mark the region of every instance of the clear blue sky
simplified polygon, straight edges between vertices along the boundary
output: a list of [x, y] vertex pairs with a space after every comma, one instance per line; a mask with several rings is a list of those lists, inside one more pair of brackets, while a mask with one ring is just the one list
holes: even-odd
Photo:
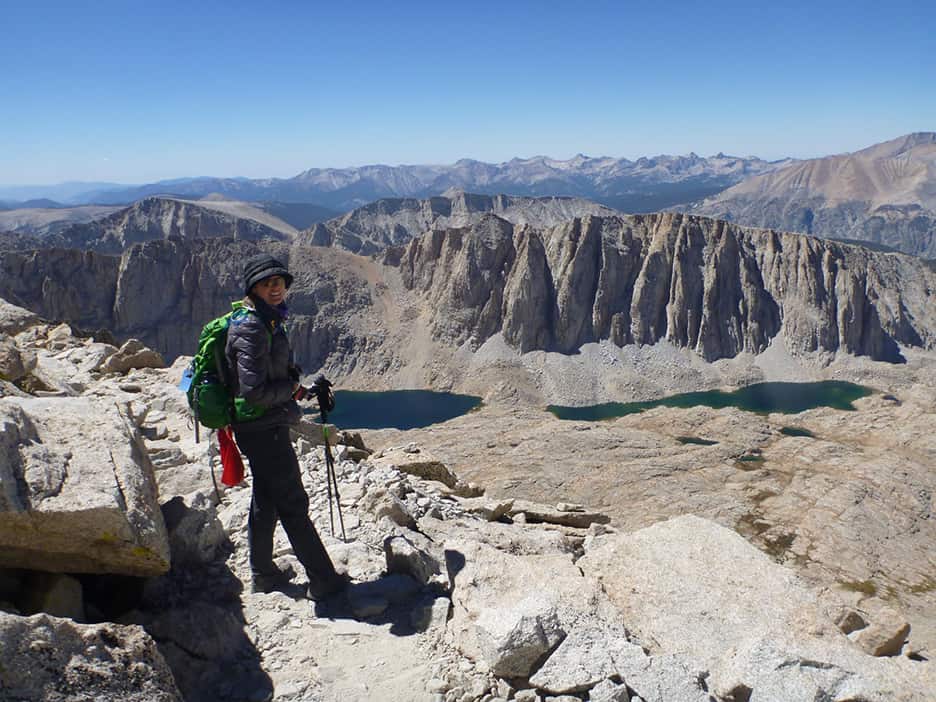
[[288, 177], [310, 167], [413, 163], [450, 163], [462, 157], [496, 161], [542, 154], [565, 159], [577, 153], [629, 157], [684, 153], [809, 157], [854, 150], [913, 131], [936, 130], [936, 22], [930, 1], [738, 2], [378, 2], [115, 1], [55, 2], [7, 0], [0, 9], [4, 30], [0, 50], [0, 184], [42, 184], [69, 180], [135, 182], [196, 175]]

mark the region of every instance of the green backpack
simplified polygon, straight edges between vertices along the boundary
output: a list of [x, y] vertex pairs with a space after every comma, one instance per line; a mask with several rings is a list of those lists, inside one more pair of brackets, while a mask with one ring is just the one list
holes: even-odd
[[[226, 359], [225, 349], [228, 329], [232, 318], [242, 317], [254, 312], [240, 301], [232, 302], [232, 311], [207, 323], [200, 333], [197, 351], [183, 378], [182, 386], [185, 391], [196, 422], [196, 442], [198, 438], [198, 423], [210, 429], [218, 429], [236, 422], [248, 421], [262, 416], [265, 410], [249, 404], [244, 398], [234, 397], [232, 384], [232, 371]], [[273, 336], [268, 332], [271, 344]]]

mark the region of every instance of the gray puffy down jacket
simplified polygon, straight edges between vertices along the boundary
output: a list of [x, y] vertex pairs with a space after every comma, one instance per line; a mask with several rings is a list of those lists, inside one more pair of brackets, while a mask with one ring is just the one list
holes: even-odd
[[261, 301], [245, 298], [245, 306], [253, 310], [250, 314], [233, 316], [228, 331], [225, 351], [229, 365], [233, 372], [233, 387], [236, 396], [242, 397], [252, 405], [266, 409], [264, 414], [257, 419], [233, 424], [234, 431], [254, 431], [284, 425], [297, 425], [302, 415], [298, 405], [292, 398], [293, 390], [297, 377], [287, 335], [278, 312]]

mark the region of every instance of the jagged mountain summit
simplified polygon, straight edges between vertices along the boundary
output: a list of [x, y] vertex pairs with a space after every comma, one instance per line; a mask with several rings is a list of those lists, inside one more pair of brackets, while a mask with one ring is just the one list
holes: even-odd
[[[30, 207], [20, 206], [14, 209], [0, 210], [0, 246], [9, 249], [38, 248], [51, 246], [103, 248], [111, 249], [160, 236], [210, 236], [246, 234], [250, 239], [264, 236], [292, 238], [301, 230], [339, 214], [334, 210], [307, 203], [253, 202], [238, 201], [219, 194], [213, 193], [196, 200], [180, 200], [172, 198], [146, 198], [128, 208], [116, 205], [106, 205]], [[247, 222], [237, 220], [248, 220], [274, 231], [269, 233]], [[113, 221], [103, 221], [107, 216], [119, 212]], [[90, 225], [66, 231], [74, 224]], [[224, 215], [220, 217], [205, 210]]]
[[857, 240], [882, 244], [913, 255], [936, 259], [936, 132], [918, 132], [851, 153], [792, 163], [774, 171], [750, 178], [690, 208], [691, 212], [729, 220], [745, 225], [774, 228], [828, 238]]
[[567, 196], [588, 198], [614, 208], [629, 211], [651, 211], [694, 200], [716, 193], [752, 175], [768, 172], [786, 164], [787, 160], [770, 162], [754, 157], [740, 158], [719, 153], [707, 158], [692, 153], [686, 156], [662, 155], [633, 161], [622, 158], [576, 156], [565, 161], [541, 156], [492, 164], [465, 158], [451, 165], [374, 165], [350, 168], [312, 168], [288, 179], [202, 178], [181, 179], [125, 188], [90, 191], [81, 196], [83, 202], [131, 202], [154, 194], [190, 199], [216, 192], [240, 200], [314, 203], [341, 210], [348, 210], [382, 198], [423, 198], [438, 195], [451, 188], [486, 194], [507, 194], [519, 196]]
[[721, 221], [673, 213], [607, 217], [589, 216], [543, 230], [489, 216], [470, 229], [436, 232], [411, 242], [400, 261], [404, 285], [433, 299], [433, 332], [457, 345], [467, 342], [477, 347], [496, 333], [520, 351], [542, 350], [574, 353], [585, 344], [608, 339], [616, 346], [654, 344], [661, 340], [696, 350], [707, 361], [764, 351], [778, 334], [793, 352], [841, 351], [899, 363], [899, 344], [932, 348], [936, 340], [936, 321], [932, 309], [936, 280], [932, 267], [911, 258], [779, 232], [747, 229]]
[[444, 195], [425, 199], [386, 199], [377, 201], [325, 222], [316, 224], [301, 235], [300, 240], [314, 245], [334, 246], [365, 255], [373, 254], [390, 246], [402, 245], [430, 231], [466, 227], [478, 222], [487, 214], [494, 214], [515, 224], [528, 224], [542, 228], [587, 215], [614, 215], [614, 211], [597, 203], [580, 198], [548, 197], [535, 198], [500, 195], [493, 196], [467, 193], [456, 189], [449, 189]]
[[[246, 203], [223, 200], [189, 201], [155, 197], [150, 197], [91, 221], [71, 224], [67, 226], [50, 226], [31, 232], [28, 228], [18, 233], [33, 233], [36, 237], [23, 239], [25, 243], [13, 248], [28, 246], [70, 248], [117, 254], [137, 243], [173, 237], [185, 239], [227, 237], [252, 240], [264, 239], [291, 240], [297, 233], [296, 229], [270, 213]], [[0, 217], [1, 222], [10, 213], [3, 213]], [[9, 235], [5, 235], [8, 245], [12, 239]]]

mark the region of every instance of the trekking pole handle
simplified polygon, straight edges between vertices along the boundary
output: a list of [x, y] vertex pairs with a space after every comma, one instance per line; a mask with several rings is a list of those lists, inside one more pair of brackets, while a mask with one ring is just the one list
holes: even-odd
[[315, 380], [312, 386], [309, 388], [315, 395], [323, 415], [324, 416], [334, 408], [335, 402], [334, 394], [332, 390], [332, 383], [325, 378], [324, 375], [319, 375]]

